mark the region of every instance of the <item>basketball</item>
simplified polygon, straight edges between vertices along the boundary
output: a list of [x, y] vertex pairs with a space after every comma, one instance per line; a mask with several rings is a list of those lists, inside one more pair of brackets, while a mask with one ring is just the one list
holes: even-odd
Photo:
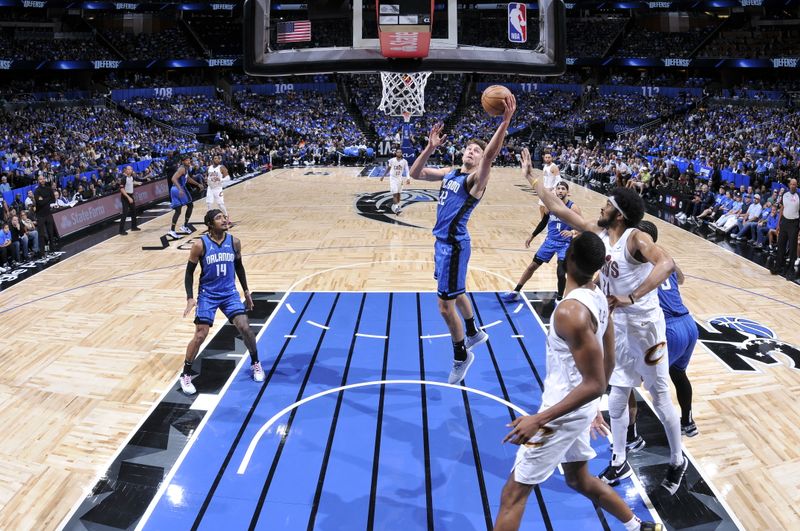
[[505, 87], [501, 85], [493, 85], [486, 88], [483, 92], [481, 98], [481, 103], [484, 109], [489, 115], [494, 116], [502, 115], [505, 109], [504, 101], [507, 96], [511, 95], [511, 92]]

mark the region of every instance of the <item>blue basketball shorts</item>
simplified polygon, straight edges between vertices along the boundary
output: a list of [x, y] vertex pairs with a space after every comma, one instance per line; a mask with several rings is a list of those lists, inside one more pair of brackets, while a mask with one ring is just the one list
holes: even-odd
[[175, 209], [186, 205], [193, 200], [187, 188], [182, 187], [184, 194], [182, 197], [179, 193], [179, 188], [175, 186], [171, 186], [170, 190], [171, 208]]
[[554, 241], [548, 238], [545, 239], [545, 240], [536, 252], [534, 256], [534, 261], [541, 264], [544, 263], [548, 263], [554, 255], [557, 255], [559, 261], [565, 260], [566, 253], [569, 246], [569, 242], [562, 242]]
[[669, 363], [670, 366], [682, 371], [686, 371], [688, 365], [698, 339], [698, 332], [696, 323], [690, 314], [666, 319], [666, 333]]
[[466, 278], [471, 249], [470, 239], [454, 243], [450, 243], [437, 239], [435, 244], [434, 263], [435, 261], [434, 277], [437, 281], [437, 290], [439, 298], [446, 300], [451, 300], [466, 292]]
[[221, 309], [223, 313], [231, 322], [236, 316], [246, 314], [245, 306], [241, 300], [239, 293], [235, 291], [231, 293], [222, 295], [214, 295], [202, 292], [198, 295], [196, 311], [195, 324], [205, 324], [213, 327], [214, 319], [217, 309]]

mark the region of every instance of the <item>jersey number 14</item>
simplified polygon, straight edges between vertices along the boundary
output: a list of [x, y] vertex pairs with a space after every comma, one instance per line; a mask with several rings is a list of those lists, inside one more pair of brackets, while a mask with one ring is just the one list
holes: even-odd
[[216, 264], [216, 269], [217, 277], [227, 276], [227, 264], [222, 263], [224, 264]]

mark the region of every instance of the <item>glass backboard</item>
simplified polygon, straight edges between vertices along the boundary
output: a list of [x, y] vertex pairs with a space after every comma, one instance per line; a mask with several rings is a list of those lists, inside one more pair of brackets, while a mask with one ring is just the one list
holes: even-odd
[[[467, 4], [452, 0], [384, 0], [383, 8], [373, 0], [315, 0], [308, 3], [282, 3], [272, 0], [245, 0], [245, 71], [252, 75], [277, 76], [328, 73], [416, 72], [420, 71], [512, 74], [529, 75], [559, 75], [565, 70], [565, 18], [562, 0], [542, 0], [537, 4]], [[404, 15], [421, 12], [421, 17], [407, 22], [416, 22], [420, 31], [430, 35], [430, 47], [425, 57], [416, 59], [388, 58], [382, 53], [378, 34], [380, 21], [384, 24], [391, 23], [391, 14]], [[386, 6], [388, 2], [399, 7], [399, 14]], [[431, 13], [430, 19], [425, 18], [425, 13]], [[525, 21], [520, 32], [520, 20]]]

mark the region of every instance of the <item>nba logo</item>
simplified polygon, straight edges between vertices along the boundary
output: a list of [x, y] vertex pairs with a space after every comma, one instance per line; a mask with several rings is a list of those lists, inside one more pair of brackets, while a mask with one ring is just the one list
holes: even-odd
[[511, 43], [525, 43], [527, 40], [527, 20], [526, 11], [527, 7], [525, 3], [508, 3], [508, 38]]

